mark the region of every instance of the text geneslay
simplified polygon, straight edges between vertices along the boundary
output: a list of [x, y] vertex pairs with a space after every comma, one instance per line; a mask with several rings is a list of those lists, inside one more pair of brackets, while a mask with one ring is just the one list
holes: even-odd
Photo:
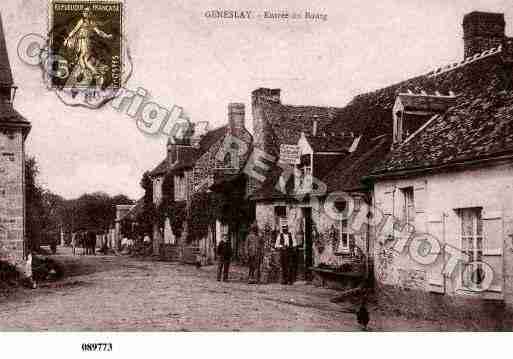
[[298, 20], [300, 19], [318, 21], [327, 21], [328, 15], [323, 13], [312, 11], [299, 11], [277, 10], [264, 10], [260, 11], [248, 10], [218, 9], [209, 9], [204, 12], [205, 18], [214, 19], [250, 20], [252, 19], [275, 20]]

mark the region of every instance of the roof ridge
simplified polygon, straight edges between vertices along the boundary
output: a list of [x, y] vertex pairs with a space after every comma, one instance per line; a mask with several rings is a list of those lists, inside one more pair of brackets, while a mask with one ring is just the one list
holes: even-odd
[[483, 59], [497, 54], [502, 52], [502, 45], [498, 45], [497, 47], [493, 47], [480, 53], [477, 53], [472, 56], [468, 57], [463, 60], [439, 67], [426, 73], [422, 73], [417, 75], [414, 75], [406, 79], [401, 80], [392, 84], [364, 92], [359, 93], [353, 96], [346, 105], [339, 108], [343, 110], [357, 99], [372, 95], [373, 94], [378, 93], [390, 88], [396, 87], [400, 87], [404, 84], [416, 79], [425, 77], [432, 78], [447, 72], [454, 70]]
[[225, 127], [229, 126], [225, 124], [226, 125], [220, 125], [211, 129], [208, 130], [207, 133], [219, 130], [224, 127]]
[[481, 53], [477, 53], [471, 56], [465, 58], [461, 61], [456, 62], [443, 66], [437, 68], [425, 74], [428, 77], [434, 77], [446, 72], [451, 71], [455, 69], [460, 68], [469, 64], [491, 56], [500, 53], [502, 50], [502, 45], [498, 45], [482, 52]]
[[285, 107], [300, 108], [308, 108], [323, 109], [327, 109], [338, 110], [342, 108], [344, 107], [336, 106], [332, 106], [326, 105], [328, 106], [310, 105], [303, 105], [285, 104], [277, 104]]

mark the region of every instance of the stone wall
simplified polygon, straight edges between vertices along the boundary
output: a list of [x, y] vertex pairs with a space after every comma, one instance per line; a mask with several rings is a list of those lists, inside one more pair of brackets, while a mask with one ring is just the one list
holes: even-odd
[[0, 130], [0, 228], [0, 260], [7, 261], [16, 266], [22, 266], [24, 262], [25, 249], [24, 212], [24, 167], [23, 136], [20, 130]]

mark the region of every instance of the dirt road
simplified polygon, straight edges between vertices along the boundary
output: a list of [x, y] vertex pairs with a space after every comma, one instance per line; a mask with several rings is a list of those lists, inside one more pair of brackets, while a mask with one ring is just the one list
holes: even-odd
[[[124, 256], [71, 256], [69, 251], [60, 249], [61, 254], [54, 257], [66, 265], [67, 276], [58, 282], [44, 283], [36, 290], [23, 289], [0, 302], [0, 330], [101, 331], [249, 331], [265, 330], [296, 331], [346, 331], [359, 330], [350, 304], [344, 305], [330, 303], [330, 299], [339, 293], [298, 282], [291, 287], [277, 284], [256, 286], [246, 284], [240, 272], [233, 275], [231, 283], [216, 282], [214, 267], [197, 268], [181, 264], [135, 259]], [[371, 314], [371, 326], [375, 330], [441, 330], [437, 323], [389, 318], [385, 320]]]

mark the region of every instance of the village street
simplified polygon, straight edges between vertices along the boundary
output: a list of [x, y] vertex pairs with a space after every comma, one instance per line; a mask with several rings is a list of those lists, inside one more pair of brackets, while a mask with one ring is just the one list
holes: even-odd
[[[211, 266], [198, 269], [193, 266], [165, 262], [133, 259], [127, 256], [71, 256], [68, 249], [59, 248], [59, 254], [53, 258], [65, 264], [67, 272], [65, 278], [56, 282], [42, 283], [37, 290], [23, 289], [6, 298], [0, 298], [0, 331], [12, 330], [63, 331], [193, 331], [203, 330], [222, 331], [274, 330], [287, 331], [349, 331], [360, 330], [352, 312], [354, 306], [349, 303], [335, 304], [330, 302], [339, 292], [301, 283], [289, 287], [276, 284], [256, 286], [246, 284], [239, 269], [233, 276], [233, 282], [220, 283], [215, 280], [215, 268]], [[447, 329], [436, 322], [403, 319], [398, 317], [383, 317], [371, 312], [371, 330], [440, 330]]]

